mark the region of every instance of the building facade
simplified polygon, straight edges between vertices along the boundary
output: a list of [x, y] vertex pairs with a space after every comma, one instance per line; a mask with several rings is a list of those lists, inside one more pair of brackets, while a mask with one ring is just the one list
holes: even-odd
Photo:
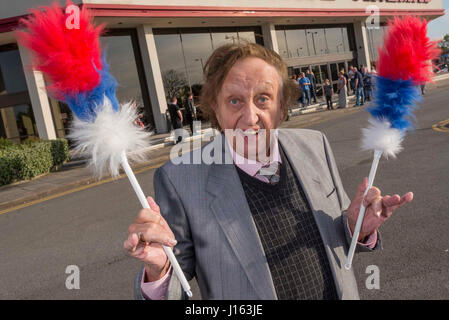
[[[288, 65], [290, 75], [309, 69], [313, 71], [317, 80], [317, 95], [323, 94], [321, 86], [326, 78], [335, 86], [340, 69], [347, 71], [350, 65], [371, 67], [377, 59], [377, 46], [381, 43], [386, 22], [395, 16], [416, 15], [430, 20], [444, 15], [442, 0], [387, 0], [383, 1], [343, 0], [296, 0], [258, 1], [242, 0], [213, 1], [199, 0], [171, 0], [169, 5], [162, 0], [83, 0], [74, 3], [88, 8], [97, 23], [106, 23], [107, 31], [101, 38], [101, 45], [105, 49], [111, 72], [118, 81], [117, 95], [120, 102], [135, 101], [143, 112], [145, 125], [161, 134], [170, 130], [167, 120], [167, 98], [174, 95], [183, 98], [189, 90], [198, 96], [203, 82], [202, 70], [211, 52], [222, 44], [246, 41], [258, 43], [279, 53]], [[67, 106], [49, 97], [45, 88], [45, 80], [41, 73], [30, 68], [30, 56], [26, 49], [17, 44], [13, 31], [19, 27], [19, 19], [27, 16], [28, 8], [51, 4], [54, 0], [16, 0], [0, 2], [0, 136], [18, 142], [32, 138], [52, 139], [66, 136], [72, 115]]]

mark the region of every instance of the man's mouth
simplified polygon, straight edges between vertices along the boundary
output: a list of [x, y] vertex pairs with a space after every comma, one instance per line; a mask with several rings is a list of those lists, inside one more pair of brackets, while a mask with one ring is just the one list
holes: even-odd
[[260, 130], [258, 129], [256, 130], [252, 129], [248, 129], [244, 131], [242, 131], [242, 134], [245, 136], [257, 136], [259, 134]]

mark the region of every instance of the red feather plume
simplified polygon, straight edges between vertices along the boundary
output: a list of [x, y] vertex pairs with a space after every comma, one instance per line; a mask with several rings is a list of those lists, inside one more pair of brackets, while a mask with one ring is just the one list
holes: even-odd
[[[27, 30], [15, 31], [20, 43], [33, 51], [33, 67], [47, 75], [51, 82], [49, 86], [50, 92], [58, 97], [65, 95], [71, 96], [94, 89], [101, 82], [99, 71], [102, 67], [99, 40], [99, 36], [103, 30], [103, 26], [94, 26], [88, 13], [83, 7], [80, 11], [79, 28], [66, 28], [66, 21], [69, 17], [57, 3], [50, 6], [44, 6], [30, 10], [31, 14], [28, 18], [20, 20]], [[70, 0], [67, 5], [71, 5]]]
[[439, 55], [440, 51], [437, 46], [437, 42], [430, 40], [427, 35], [427, 21], [411, 16], [406, 16], [402, 18], [396, 18], [389, 22], [388, 34], [385, 36], [383, 48], [379, 49], [379, 58], [377, 71], [380, 76], [394, 80], [408, 80], [412, 79], [415, 84], [421, 84], [432, 80], [433, 72], [431, 66], [431, 61]]

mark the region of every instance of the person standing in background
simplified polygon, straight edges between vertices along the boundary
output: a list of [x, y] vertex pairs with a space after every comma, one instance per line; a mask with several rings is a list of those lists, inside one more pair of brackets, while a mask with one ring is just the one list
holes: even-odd
[[193, 96], [193, 92], [189, 92], [188, 96], [185, 102], [186, 118], [187, 122], [189, 125], [192, 135], [193, 136], [194, 134], [193, 121], [196, 120], [196, 108], [194, 104]]
[[178, 105], [177, 104], [177, 99], [176, 97], [172, 97], [169, 104], [168, 105], [168, 109], [171, 121], [172, 126], [174, 130], [175, 138], [175, 144], [181, 142], [182, 140], [182, 135], [180, 131], [181, 131], [182, 127], [183, 117]]
[[[355, 74], [354, 67], [352, 66], [349, 67], [349, 71], [348, 73], [350, 89], [351, 89], [353, 95], [355, 92]], [[348, 92], [349, 94], [349, 89]]]
[[329, 79], [326, 79], [325, 82], [324, 87], [324, 91], [328, 110], [332, 110], [333, 108], [332, 98], [333, 90], [332, 86], [330, 83]]
[[356, 97], [356, 102], [355, 106], [363, 106], [365, 102], [364, 86], [363, 77], [361, 73], [362, 72], [359, 72], [357, 68], [354, 67], [355, 77], [354, 75], [355, 81], [355, 87]]
[[365, 99], [367, 101], [371, 101], [372, 91], [372, 74], [369, 72], [368, 71], [366, 67], [364, 67], [363, 74], [364, 89]]
[[359, 69], [361, 74], [362, 74], [363, 78], [365, 75], [365, 71], [367, 70], [365, 66], [362, 64]]
[[344, 76], [346, 80], [347, 91], [348, 89], [348, 92], [350, 88], [349, 87], [349, 77], [344, 68], [343, 68], [340, 70], [341, 74], [342, 72]]
[[339, 104], [338, 108], [346, 108], [347, 106], [347, 82], [343, 72], [340, 72], [337, 86], [339, 98]]
[[310, 92], [312, 98], [313, 96], [314, 103], [317, 103], [316, 88], [316, 79], [313, 73], [308, 68], [306, 71], [306, 76], [309, 80], [311, 84], [310, 87]]
[[[309, 79], [306, 77], [304, 72], [302, 72], [298, 81], [299, 84], [302, 90], [302, 103], [303, 107], [310, 105], [310, 99], [311, 101], [310, 94], [310, 88], [311, 84]], [[307, 99], [307, 103], [306, 105], [306, 101]]]
[[420, 85], [421, 92], [424, 97], [425, 93], [425, 90], [426, 84], [425, 83]]

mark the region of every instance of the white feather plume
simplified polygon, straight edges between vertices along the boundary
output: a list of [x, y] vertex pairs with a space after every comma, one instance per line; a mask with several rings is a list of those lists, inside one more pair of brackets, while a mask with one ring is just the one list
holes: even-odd
[[135, 108], [129, 103], [121, 105], [119, 111], [114, 110], [109, 99], [105, 95], [103, 105], [98, 105], [96, 109], [97, 113], [95, 121], [91, 122], [82, 121], [74, 116], [71, 131], [68, 137], [74, 140], [76, 145], [74, 151], [88, 157], [88, 166], [92, 171], [94, 176], [99, 178], [103, 176], [108, 172], [114, 177], [118, 176], [121, 162], [120, 156], [123, 151], [130, 154], [127, 155], [131, 161], [142, 161], [146, 158], [144, 152], [133, 152], [149, 146], [149, 141], [150, 133], [145, 131], [134, 123], [138, 116]]
[[391, 127], [391, 124], [386, 120], [378, 120], [371, 118], [369, 119], [370, 125], [366, 128], [362, 128], [362, 141], [361, 146], [363, 150], [378, 150], [382, 151], [384, 156], [387, 158], [390, 156], [395, 158], [397, 153], [399, 153], [402, 149], [403, 133], [399, 130]]

